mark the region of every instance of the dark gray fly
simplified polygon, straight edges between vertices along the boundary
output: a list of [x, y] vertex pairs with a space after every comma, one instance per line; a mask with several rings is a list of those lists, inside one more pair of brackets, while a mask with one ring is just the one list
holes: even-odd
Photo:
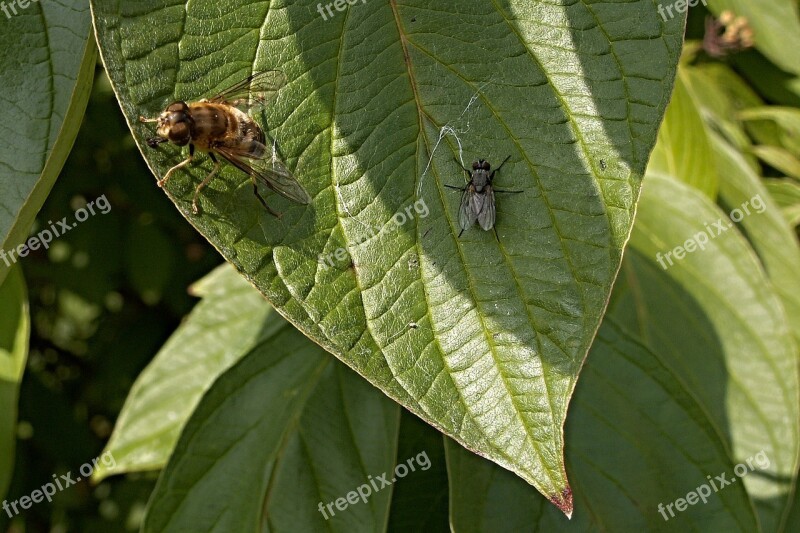
[[469, 181], [465, 188], [448, 185], [446, 187], [462, 191], [462, 195], [459, 213], [460, 237], [465, 230], [469, 228], [477, 222], [483, 230], [487, 231], [494, 228], [496, 213], [494, 193], [520, 193], [524, 191], [514, 191], [494, 189], [492, 183], [495, 175], [508, 160], [510, 155], [495, 170], [491, 170], [491, 164], [483, 158], [473, 162], [471, 171], [465, 167], [456, 159], [457, 164], [467, 173]]

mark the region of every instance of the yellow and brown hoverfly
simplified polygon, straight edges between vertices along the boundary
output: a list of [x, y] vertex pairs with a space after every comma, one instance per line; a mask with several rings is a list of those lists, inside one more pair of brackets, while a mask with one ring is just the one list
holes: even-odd
[[196, 149], [207, 153], [214, 164], [213, 169], [196, 188], [192, 203], [193, 213], [198, 214], [198, 195], [219, 171], [221, 164], [216, 155], [221, 157], [250, 176], [252, 181], [254, 193], [263, 206], [276, 217], [281, 216], [267, 205], [258, 188], [260, 182], [285, 197], [301, 204], [308, 204], [311, 198], [292, 174], [276, 156], [274, 148], [267, 148], [265, 135], [261, 128], [248, 113], [265, 106], [285, 83], [285, 75], [279, 71], [263, 71], [254, 74], [211, 98], [188, 103], [184, 101], [172, 102], [157, 118], [149, 119], [139, 116], [140, 123], [157, 123], [156, 137], [147, 140], [147, 144], [154, 149], [163, 142], [170, 142], [181, 147], [189, 145], [189, 157], [171, 168], [159, 181], [157, 186], [162, 187], [175, 172], [191, 163]]

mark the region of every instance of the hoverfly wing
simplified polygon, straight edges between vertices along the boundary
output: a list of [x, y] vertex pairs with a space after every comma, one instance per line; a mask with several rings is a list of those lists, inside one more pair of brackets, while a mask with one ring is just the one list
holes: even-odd
[[482, 229], [487, 231], [494, 226], [496, 215], [496, 210], [494, 193], [491, 186], [487, 185], [484, 190], [484, 194], [482, 194], [483, 200], [480, 210], [477, 215], [477, 219]]
[[215, 147], [215, 150], [229, 162], [255, 179], [288, 199], [304, 205], [310, 203], [311, 198], [292, 174], [281, 161], [271, 155], [271, 151], [264, 144], [253, 140], [250, 144], [249, 150], [239, 149], [227, 146]]
[[262, 107], [273, 101], [278, 91], [286, 82], [286, 77], [284, 73], [276, 70], [255, 73], [210, 99], [211, 103], [226, 103], [232, 106], [252, 110]]
[[475, 192], [473, 187], [470, 185], [463, 191], [459, 213], [459, 222], [462, 232], [468, 229], [473, 225], [474, 225], [477, 219], [477, 212], [473, 210], [473, 205], [475, 196], [479, 196]]

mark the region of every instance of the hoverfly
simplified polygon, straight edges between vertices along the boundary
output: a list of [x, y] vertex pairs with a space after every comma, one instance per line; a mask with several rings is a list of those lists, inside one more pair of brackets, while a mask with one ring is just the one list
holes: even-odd
[[462, 191], [462, 195], [459, 213], [459, 223], [461, 230], [458, 237], [467, 229], [477, 222], [483, 230], [493, 229], [495, 223], [496, 213], [494, 193], [520, 193], [524, 191], [511, 191], [494, 189], [492, 183], [495, 175], [510, 158], [510, 154], [496, 169], [490, 172], [491, 166], [488, 161], [481, 159], [473, 162], [471, 171], [465, 167], [456, 159], [457, 164], [466, 172], [469, 182], [465, 188], [448, 185], [446, 187]]
[[221, 164], [216, 155], [221, 157], [250, 176], [253, 184], [254, 193], [262, 205], [275, 217], [281, 216], [268, 206], [258, 190], [258, 184], [262, 183], [287, 198], [301, 204], [309, 204], [310, 197], [291, 173], [275, 155], [274, 150], [267, 147], [265, 134], [257, 123], [248, 115], [248, 111], [264, 106], [285, 83], [285, 75], [279, 71], [263, 71], [252, 75], [210, 99], [204, 99], [194, 102], [177, 101], [169, 105], [157, 118], [149, 119], [139, 116], [141, 123], [157, 123], [157, 136], [147, 140], [147, 144], [154, 149], [163, 142], [170, 142], [179, 146], [189, 146], [189, 157], [172, 167], [157, 183], [162, 188], [174, 173], [192, 162], [196, 148], [207, 153], [214, 164], [213, 169], [195, 189], [192, 204], [194, 215], [199, 212], [197, 201], [200, 193], [218, 172]]

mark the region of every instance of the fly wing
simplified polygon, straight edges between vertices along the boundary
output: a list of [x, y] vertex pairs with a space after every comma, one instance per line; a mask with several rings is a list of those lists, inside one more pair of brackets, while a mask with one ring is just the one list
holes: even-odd
[[225, 90], [208, 101], [215, 103], [223, 103], [250, 110], [261, 108], [273, 101], [278, 91], [286, 82], [286, 77], [284, 73], [276, 70], [257, 72]]
[[469, 184], [462, 195], [459, 213], [459, 222], [462, 232], [468, 229], [473, 225], [474, 225], [477, 219], [477, 212], [473, 210], [474, 197], [478, 196], [475, 192], [474, 188]]
[[258, 141], [249, 141], [249, 148], [240, 148], [227, 146], [215, 147], [214, 150], [235, 166], [276, 192], [291, 200], [304, 205], [310, 203], [310, 197], [293, 175], [277, 157], [273, 155], [267, 147]]
[[483, 198], [481, 209], [478, 213], [477, 219], [482, 229], [487, 231], [494, 226], [496, 215], [495, 200], [494, 193], [491, 186], [487, 185], [484, 190], [484, 194], [481, 195]]

